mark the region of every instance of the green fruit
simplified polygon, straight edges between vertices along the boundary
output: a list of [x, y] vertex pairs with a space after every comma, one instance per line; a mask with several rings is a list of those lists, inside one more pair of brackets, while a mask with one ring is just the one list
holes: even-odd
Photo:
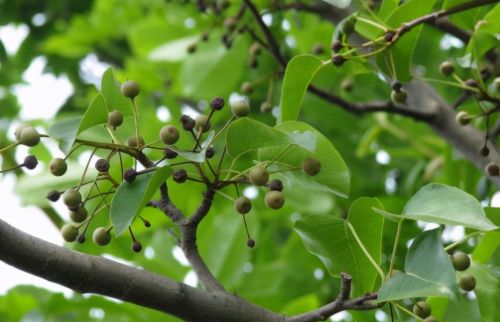
[[320, 172], [321, 168], [321, 163], [316, 159], [312, 157], [311, 157], [304, 159], [301, 166], [304, 173], [311, 176], [315, 176], [316, 175]]
[[467, 112], [463, 111], [461, 111], [456, 114], [456, 121], [461, 125], [465, 125], [469, 124], [472, 119], [471, 115]]
[[486, 172], [491, 176], [498, 176], [500, 173], [500, 167], [496, 164], [492, 162], [491, 162], [487, 164], [485, 168]]
[[111, 127], [115, 128], [119, 126], [123, 123], [123, 115], [120, 111], [116, 110], [114, 110], [108, 113], [108, 118], [107, 122]]
[[249, 115], [250, 113], [250, 107], [249, 102], [245, 99], [239, 99], [232, 102], [230, 107], [232, 112], [234, 116], [239, 117], [244, 117]]
[[431, 308], [429, 304], [427, 302], [423, 301], [418, 301], [413, 307], [413, 313], [423, 319], [431, 315]]
[[111, 239], [111, 235], [109, 229], [108, 229], [104, 227], [98, 227], [93, 233], [93, 240], [97, 245], [104, 246], [110, 243]]
[[140, 136], [137, 138], [136, 136], [132, 136], [128, 138], [127, 142], [128, 146], [133, 147], [137, 147], [137, 148], [141, 147], [145, 145], [145, 143], [144, 139]]
[[20, 137], [20, 135], [21, 131], [25, 128], [29, 127], [31, 126], [26, 124], [22, 124], [20, 125], [16, 128], [16, 129], [14, 133], [16, 140], [19, 141]]
[[451, 260], [455, 270], [458, 271], [465, 271], [470, 266], [471, 262], [469, 257], [467, 254], [460, 252], [456, 252], [451, 256]]
[[399, 92], [397, 91], [392, 90], [391, 93], [391, 98], [393, 102], [398, 103], [405, 103], [407, 99], [407, 93], [402, 88]]
[[241, 86], [241, 92], [245, 94], [251, 94], [253, 91], [253, 85], [249, 82], [244, 82]]
[[63, 238], [66, 242], [74, 242], [76, 239], [78, 235], [78, 228], [76, 227], [72, 224], [66, 224], [62, 226], [61, 230], [61, 234]]
[[447, 61], [446, 61], [442, 63], [441, 64], [439, 67], [440, 72], [445, 76], [449, 76], [453, 74], [455, 70], [454, 66], [451, 62]]
[[52, 160], [51, 161], [49, 165], [49, 169], [53, 176], [61, 176], [65, 174], [67, 170], [67, 164], [65, 160], [61, 158], [56, 158]]
[[108, 160], [104, 159], [98, 159], [95, 164], [95, 169], [98, 171], [102, 173], [104, 173], [108, 172], [110, 165]]
[[19, 133], [19, 137], [18, 142], [23, 145], [25, 145], [31, 147], [36, 146], [40, 141], [40, 134], [34, 128], [30, 126], [25, 126], [27, 127], [22, 128]]
[[163, 143], [167, 145], [172, 145], [176, 143], [178, 141], [179, 137], [179, 132], [175, 126], [171, 125], [166, 125], [161, 128], [161, 129], [159, 133], [159, 136]]
[[458, 283], [461, 289], [468, 292], [469, 291], [473, 291], [476, 286], [476, 280], [473, 275], [469, 274], [463, 274], [459, 279]]
[[63, 196], [63, 200], [66, 206], [70, 209], [77, 209], [79, 206], [82, 200], [82, 196], [79, 191], [78, 191], [74, 189], [69, 189], [71, 190], [66, 191]]
[[258, 186], [262, 186], [266, 185], [269, 179], [269, 173], [267, 169], [265, 167], [261, 166], [256, 166], [249, 171], [248, 176], [251, 183]]
[[135, 81], [131, 80], [124, 82], [121, 86], [121, 93], [126, 97], [133, 99], [139, 94], [140, 90], [139, 84]]
[[195, 128], [199, 131], [207, 132], [210, 128], [211, 126], [208, 116], [201, 114], [202, 115], [198, 115], [195, 119]]
[[246, 197], [242, 196], [238, 198], [237, 198], [234, 203], [234, 206], [237, 212], [241, 214], [246, 214], [251, 210], [252, 206], [251, 201]]
[[268, 208], [275, 209], [279, 209], [284, 205], [285, 199], [281, 191], [268, 191], [265, 196], [264, 200], [265, 204]]
[[267, 101], [264, 101], [260, 106], [260, 111], [264, 113], [268, 113], [271, 112], [273, 107], [271, 103]]
[[81, 206], [76, 209], [72, 210], [70, 213], [70, 218], [73, 222], [78, 223], [80, 223], [84, 221], [87, 217], [88, 213], [86, 209], [83, 207]]

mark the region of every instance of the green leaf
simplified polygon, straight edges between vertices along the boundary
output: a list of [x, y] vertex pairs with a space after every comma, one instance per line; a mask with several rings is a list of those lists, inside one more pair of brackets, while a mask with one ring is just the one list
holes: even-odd
[[315, 56], [309, 55], [300, 55], [293, 58], [288, 64], [286, 68], [282, 88], [280, 105], [281, 109], [280, 117], [281, 121], [295, 120], [297, 119], [303, 102], [305, 93], [309, 85], [316, 74], [320, 70], [323, 65], [322, 61]]
[[417, 236], [411, 245], [407, 254], [405, 265], [405, 273], [396, 274], [382, 285], [379, 291], [378, 300], [381, 302], [398, 300], [417, 297], [440, 296], [445, 296], [453, 298], [456, 288], [455, 272], [448, 256], [441, 245], [440, 238], [440, 229], [436, 229], [426, 231]]
[[107, 109], [109, 111], [118, 110], [125, 116], [133, 114], [133, 111], [130, 99], [129, 99], [122, 95], [121, 90], [121, 85], [115, 78], [114, 73], [112, 68], [110, 66], [105, 72], [102, 77], [101, 84], [101, 92], [105, 100]]
[[[330, 141], [318, 131], [308, 124], [296, 121], [291, 121], [280, 124], [274, 128], [280, 132], [285, 133], [292, 139], [294, 143], [301, 146], [292, 146], [276, 160], [275, 164], [271, 168], [281, 170], [289, 168], [300, 168], [302, 161], [308, 157], [312, 156], [319, 160], [321, 164], [321, 171], [315, 176], [309, 176], [300, 171], [287, 171], [282, 173], [289, 182], [292, 187], [297, 185], [305, 189], [324, 191], [336, 194], [342, 197], [347, 197], [349, 193], [350, 181], [350, 177], [349, 170], [341, 156]], [[259, 157], [261, 161], [273, 159], [284, 147], [271, 147], [259, 149]], [[309, 143], [314, 142], [316, 144], [309, 144], [308, 149], [303, 149], [307, 142], [301, 143], [302, 139], [311, 137], [315, 140], [309, 139]]]
[[107, 113], [106, 104], [103, 95], [98, 95], [92, 100], [83, 117], [79, 117], [64, 119], [55, 123], [49, 129], [49, 135], [59, 141], [59, 147], [63, 153], [67, 154], [71, 149], [78, 135], [90, 127], [107, 122]]
[[171, 169], [168, 167], [161, 167], [154, 171], [139, 175], [132, 183], [124, 182], [117, 189], [112, 201], [110, 209], [110, 216], [116, 236], [120, 235], [129, 227], [133, 220], [141, 211], [154, 194], [159, 187], [167, 178], [171, 174]]
[[181, 150], [176, 148], [177, 147], [170, 147], [170, 149], [176, 152], [181, 156], [189, 160], [194, 162], [201, 163], [206, 161], [206, 152], [215, 135], [215, 131], [211, 131], [208, 136], [206, 140], [201, 144], [202, 150], [198, 152], [194, 152]]
[[187, 58], [189, 54], [187, 48], [198, 40], [201, 36], [197, 35], [195, 36], [190, 36], [173, 40], [166, 43], [156, 48], [149, 54], [149, 58], [154, 61], [179, 62]]
[[376, 262], [380, 264], [382, 237], [383, 219], [373, 213], [372, 207], [382, 207], [378, 199], [363, 197], [354, 201], [350, 208], [348, 218], [344, 220], [331, 215], [313, 215], [307, 216], [295, 222], [295, 229], [301, 238], [307, 250], [311, 253], [319, 257], [332, 276], [338, 276], [342, 272], [346, 272], [353, 276], [353, 283], [357, 294], [372, 291], [378, 277], [377, 272], [368, 259], [349, 228], [348, 221], [352, 224], [359, 238], [370, 255]]
[[351, 0], [322, 0], [327, 3], [328, 3], [333, 6], [340, 8], [346, 8], [351, 2]]
[[462, 190], [442, 184], [428, 184], [419, 190], [407, 203], [403, 211], [403, 215], [405, 218], [441, 224], [460, 225], [479, 230], [493, 230], [497, 228], [486, 216], [483, 209], [477, 199]]

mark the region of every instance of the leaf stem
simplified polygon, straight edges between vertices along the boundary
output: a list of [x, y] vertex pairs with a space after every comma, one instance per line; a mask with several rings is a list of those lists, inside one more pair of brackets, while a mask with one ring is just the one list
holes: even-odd
[[470, 238], [479, 234], [480, 233], [479, 231], [475, 231], [463, 237], [462, 239], [455, 242], [451, 244], [444, 248], [445, 251], [447, 251], [466, 241]]
[[394, 266], [394, 263], [396, 255], [397, 247], [399, 243], [402, 228], [402, 224], [404, 220], [401, 216], [401, 220], [398, 223], [397, 230], [393, 246], [389, 268], [388, 277], [390, 277]]

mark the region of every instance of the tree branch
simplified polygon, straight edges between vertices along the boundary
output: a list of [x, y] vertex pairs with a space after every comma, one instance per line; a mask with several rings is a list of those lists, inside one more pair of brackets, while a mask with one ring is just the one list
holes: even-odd
[[264, 321], [269, 322], [285, 322], [285, 317], [249, 303], [239, 297], [226, 293], [209, 293], [137, 268], [118, 263], [104, 258], [84, 254], [55, 245], [27, 234], [15, 228], [0, 220], [0, 260], [21, 270], [67, 287], [79, 293], [93, 293], [107, 296], [167, 313], [188, 321], [225, 322], [239, 321], [244, 322]]

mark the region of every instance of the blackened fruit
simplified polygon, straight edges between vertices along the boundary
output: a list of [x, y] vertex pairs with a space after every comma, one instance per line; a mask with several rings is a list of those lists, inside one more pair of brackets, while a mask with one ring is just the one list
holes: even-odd
[[195, 127], [198, 131], [202, 131], [205, 132], [209, 130], [211, 126], [210, 122], [209, 121], [208, 116], [201, 114], [202, 115], [198, 115], [195, 119]]
[[50, 172], [55, 176], [61, 176], [65, 174], [67, 170], [67, 164], [65, 160], [61, 158], [55, 158], [50, 162], [49, 167]]
[[482, 156], [486, 157], [488, 156], [490, 151], [488, 147], [485, 145], [481, 148], [480, 152]]
[[55, 202], [59, 200], [60, 196], [61, 195], [59, 191], [55, 190], [51, 190], [47, 195], [47, 199], [53, 202]]
[[469, 124], [472, 119], [470, 114], [469, 113], [464, 111], [461, 111], [456, 114], [456, 121], [461, 125], [465, 125]]
[[137, 175], [137, 171], [135, 169], [131, 168], [125, 171], [123, 175], [123, 178], [126, 182], [131, 183], [134, 181]]
[[256, 166], [249, 171], [248, 176], [251, 183], [258, 186], [263, 186], [267, 184], [269, 179], [269, 173], [267, 169], [265, 167], [261, 166]]
[[189, 131], [193, 130], [195, 128], [196, 124], [195, 120], [187, 115], [182, 115], [181, 120], [184, 130]]
[[65, 204], [70, 210], [77, 209], [79, 206], [82, 200], [82, 196], [78, 190], [74, 189], [70, 189], [65, 192], [63, 196], [63, 200]]
[[136, 241], [134, 241], [132, 245], [132, 247], [131, 247], [134, 252], [139, 253], [142, 249], [142, 244], [140, 242]]
[[210, 106], [213, 110], [220, 110], [224, 107], [225, 103], [224, 99], [221, 97], [217, 97], [211, 101]]
[[334, 54], [332, 57], [332, 62], [335, 66], [339, 67], [343, 65], [345, 63], [346, 59], [343, 55], [339, 54]]
[[453, 74], [455, 70], [454, 66], [451, 62], [447, 61], [446, 61], [442, 63], [441, 64], [439, 67], [440, 72], [445, 76], [449, 76]]
[[34, 128], [30, 126], [26, 126], [20, 130], [18, 142], [19, 141], [20, 144], [27, 146], [32, 147], [36, 145], [40, 142], [40, 134]]
[[273, 107], [271, 103], [267, 101], [264, 101], [260, 106], [260, 111], [264, 113], [268, 113], [271, 112]]
[[37, 158], [33, 155], [30, 155], [26, 156], [23, 163], [24, 167], [30, 170], [35, 169], [38, 164], [38, 162]]
[[175, 182], [179, 183], [183, 183], [187, 180], [188, 176], [186, 170], [182, 169], [176, 169], [178, 170], [174, 170], [172, 174], [172, 178]]
[[405, 103], [407, 99], [407, 94], [405, 90], [401, 89], [400, 90], [399, 92], [394, 90], [391, 91], [391, 98], [393, 102], [398, 103]]
[[82, 222], [87, 218], [88, 213], [85, 207], [84, 207], [81, 206], [76, 209], [72, 210], [70, 213], [70, 218], [73, 222], [77, 223], [81, 223]]
[[341, 41], [337, 40], [334, 40], [332, 44], [332, 48], [333, 52], [339, 52], [342, 48], [343, 47]]
[[95, 164], [95, 169], [100, 172], [103, 173], [109, 172], [108, 171], [110, 166], [108, 160], [104, 159], [98, 159]]
[[147, 220], [144, 220], [143, 223], [146, 228], [147, 228], [151, 227], [151, 223]]
[[132, 80], [131, 80], [124, 82], [121, 86], [121, 93], [126, 97], [133, 99], [139, 94], [140, 90], [139, 84], [136, 82]]
[[93, 231], [93, 240], [97, 245], [104, 246], [110, 243], [111, 239], [111, 235], [109, 230], [105, 227], [99, 227]]
[[498, 176], [500, 173], [500, 167], [496, 164], [492, 162], [491, 162], [487, 164], [485, 168], [486, 172], [491, 176]]
[[393, 31], [386, 31], [384, 34], [384, 40], [387, 42], [392, 42], [393, 38], [394, 40], [395, 32]]
[[211, 146], [209, 147], [208, 147], [205, 154], [206, 156], [206, 158], [212, 158], [215, 154], [215, 149]]
[[167, 145], [172, 145], [176, 143], [178, 141], [179, 137], [179, 132], [175, 126], [171, 125], [166, 125], [161, 128], [161, 129], [159, 133], [159, 136], [163, 143]]
[[77, 239], [78, 233], [78, 229], [72, 224], [66, 224], [62, 226], [61, 230], [61, 234], [63, 238], [66, 242], [73, 242]]
[[285, 199], [281, 191], [268, 191], [265, 196], [264, 200], [265, 204], [268, 208], [275, 209], [279, 209], [284, 205]]
[[128, 138], [127, 142], [128, 146], [133, 147], [139, 148], [145, 145], [145, 143], [144, 139], [140, 136], [136, 137], [137, 136], [132, 136]]
[[245, 99], [237, 99], [231, 103], [231, 110], [234, 116], [239, 117], [244, 117], [249, 115], [250, 113], [250, 107], [249, 102]]
[[321, 163], [316, 159], [312, 157], [311, 157], [304, 159], [301, 165], [303, 172], [307, 174], [307, 175], [314, 176], [318, 174], [321, 170]]
[[247, 245], [250, 249], [251, 248], [255, 247], [255, 240], [253, 239], [248, 239], [247, 241]]
[[474, 289], [476, 286], [476, 280], [473, 275], [469, 274], [463, 274], [459, 279], [458, 283], [461, 289], [468, 292], [474, 290]]
[[325, 48], [324, 48], [323, 44], [319, 43], [315, 43], [311, 49], [311, 52], [316, 55], [321, 55], [325, 52]]
[[252, 206], [251, 202], [247, 197], [243, 196], [237, 198], [234, 203], [234, 206], [237, 212], [241, 214], [246, 214], [251, 210]]
[[196, 52], [197, 47], [197, 43], [192, 43], [187, 46], [186, 51], [190, 54], [191, 54], [195, 52]]
[[283, 184], [281, 180], [278, 179], [274, 179], [269, 182], [269, 190], [274, 191], [282, 191], [283, 189]]
[[431, 308], [429, 304], [427, 302], [423, 301], [418, 301], [413, 307], [413, 313], [422, 319], [427, 317], [430, 316], [431, 312]]
[[165, 148], [164, 149], [164, 154], [165, 158], [169, 159], [173, 159], [177, 157], [178, 153], [171, 149], [167, 147]]
[[353, 87], [353, 82], [349, 79], [344, 79], [341, 84], [341, 87], [343, 91], [348, 92], [352, 91]]
[[401, 91], [402, 87], [402, 83], [400, 82], [401, 81], [393, 80], [391, 84], [391, 88], [395, 91], [397, 92]]
[[457, 271], [464, 271], [468, 268], [470, 267], [471, 262], [469, 257], [467, 254], [460, 252], [456, 252], [451, 256], [451, 260], [454, 268]]
[[114, 128], [119, 127], [123, 122], [123, 116], [121, 112], [117, 110], [114, 110], [108, 113], [108, 119], [107, 121], [108, 125], [109, 125]]
[[78, 234], [76, 241], [81, 244], [83, 244], [86, 240], [86, 238], [84, 234], [83, 233], [79, 235]]
[[251, 94], [253, 91], [253, 85], [249, 82], [244, 82], [241, 86], [241, 92], [245, 94]]

